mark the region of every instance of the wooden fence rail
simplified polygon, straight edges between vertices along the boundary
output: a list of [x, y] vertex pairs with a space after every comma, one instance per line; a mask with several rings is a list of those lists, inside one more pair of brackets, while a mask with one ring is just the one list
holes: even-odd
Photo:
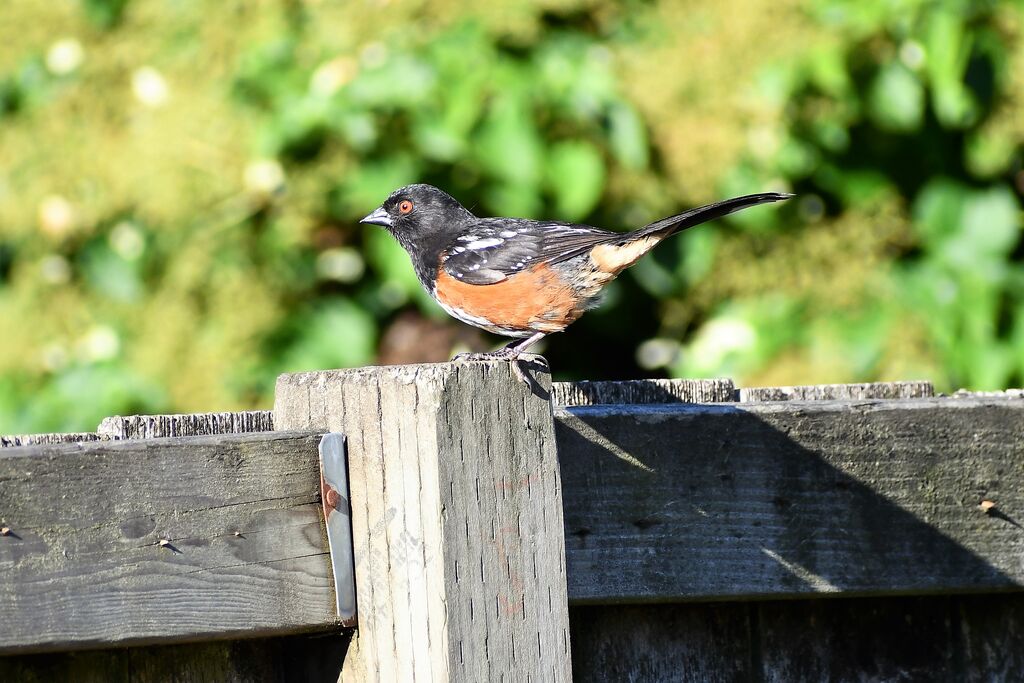
[[[1005, 590], [1024, 584], [1024, 535], [1014, 517], [1024, 511], [1024, 400], [1004, 398], [935, 398], [845, 402], [825, 401], [682, 406], [608, 406], [560, 410], [555, 417], [565, 501], [569, 600], [598, 603], [784, 597], [824, 593], [848, 595]], [[982, 501], [998, 503], [986, 511]]]
[[[323, 530], [316, 443], [327, 430], [346, 437], [359, 627], [356, 639], [295, 640], [233, 663], [240, 644], [204, 645], [194, 672], [185, 679], [259, 680], [280, 670], [296, 650], [342, 680], [568, 680], [574, 667], [579, 680], [656, 680], [693, 661], [690, 681], [739, 656], [734, 672], [784, 671], [781, 651], [762, 653], [769, 640], [734, 651], [718, 642], [733, 629], [753, 629], [751, 607], [700, 606], [685, 609], [725, 621], [680, 618], [679, 604], [826, 596], [948, 595], [1019, 590], [1024, 574], [1024, 402], [1018, 394], [936, 397], [927, 383], [736, 390], [728, 380], [552, 384], [542, 372], [528, 388], [499, 363], [372, 368], [281, 376], [274, 412], [111, 418], [76, 444], [58, 436], [4, 437], [0, 466], [0, 654], [338, 631], [330, 564]], [[25, 656], [0, 658], [0, 679], [39, 670], [40, 662]], [[1009, 660], [983, 662], [967, 650], [980, 644], [956, 640], [960, 659], [983, 676]], [[1002, 603], [1006, 647], [1024, 642], [1024, 622]], [[643, 632], [666, 651], [644, 653]], [[121, 680], [160, 680], [160, 675], [127, 674]], [[614, 646], [616, 624], [630, 629]], [[668, 633], [687, 633], [685, 646]]]
[[269, 432], [264, 434], [154, 439], [150, 441], [96, 442], [5, 449], [0, 458], [0, 477], [4, 490], [2, 512], [10, 529], [0, 551], [0, 605], [0, 639], [3, 649], [64, 649], [110, 643], [142, 643], [292, 632], [333, 624], [334, 614], [328, 557], [321, 536], [316, 433]]

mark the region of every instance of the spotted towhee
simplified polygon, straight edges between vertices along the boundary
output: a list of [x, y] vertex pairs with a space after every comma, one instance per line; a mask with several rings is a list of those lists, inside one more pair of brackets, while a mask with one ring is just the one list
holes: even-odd
[[[632, 232], [616, 233], [578, 224], [510, 218], [478, 218], [443, 190], [424, 184], [413, 184], [394, 191], [381, 206], [359, 222], [384, 226], [410, 255], [416, 273], [424, 288], [447, 312], [462, 321], [498, 334], [518, 338], [499, 351], [483, 354], [465, 354], [459, 357], [470, 360], [499, 359], [516, 361], [527, 348], [548, 334], [560, 332], [598, 302], [600, 289], [668, 236], [702, 223], [754, 205], [787, 199], [792, 194], [766, 193], [736, 197], [667, 217]], [[521, 376], [517, 363], [512, 368]]]

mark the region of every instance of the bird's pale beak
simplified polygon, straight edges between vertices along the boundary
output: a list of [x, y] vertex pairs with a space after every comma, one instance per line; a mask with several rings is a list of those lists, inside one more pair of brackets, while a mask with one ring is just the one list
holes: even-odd
[[372, 224], [387, 227], [389, 227], [393, 224], [391, 218], [383, 207], [379, 207], [371, 213], [359, 221], [361, 223]]

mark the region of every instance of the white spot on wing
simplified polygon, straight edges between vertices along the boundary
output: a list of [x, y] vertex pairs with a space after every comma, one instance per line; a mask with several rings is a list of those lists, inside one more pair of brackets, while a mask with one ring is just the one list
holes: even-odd
[[507, 230], [499, 232], [499, 236], [503, 238], [510, 238], [515, 237], [518, 233], [517, 231]]
[[473, 250], [490, 248], [503, 244], [504, 240], [492, 237], [492, 238], [477, 239], [467, 244], [467, 248]]

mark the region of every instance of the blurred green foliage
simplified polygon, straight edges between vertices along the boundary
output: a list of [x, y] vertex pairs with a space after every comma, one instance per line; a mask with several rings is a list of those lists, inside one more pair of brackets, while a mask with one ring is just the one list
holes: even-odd
[[1024, 111], [1020, 107], [1020, 74], [1012, 66], [1020, 63], [1019, 23], [1006, 24], [1007, 3], [950, 0], [937, 3], [920, 0], [892, 3], [817, 2], [814, 15], [825, 25], [837, 26], [841, 40], [792, 62], [772, 68], [764, 77], [774, 97], [789, 103], [776, 152], [740, 165], [735, 172], [748, 183], [750, 177], [784, 175], [802, 197], [804, 213], [850, 214], [897, 199], [912, 228], [877, 280], [886, 289], [865, 301], [864, 312], [884, 319], [871, 340], [859, 340], [849, 353], [865, 353], [864, 342], [873, 347], [860, 370], [867, 376], [874, 374], [889, 342], [912, 329], [940, 372], [932, 375], [941, 385], [993, 389], [1024, 382], [1024, 266], [1021, 262], [1021, 157]]
[[729, 376], [744, 384], [928, 378], [942, 388], [996, 389], [1024, 383], [1024, 249], [1021, 238], [1024, 137], [1024, 13], [1019, 3], [978, 0], [724, 0], [714, 3], [535, 0], [474, 8], [446, 0], [366, 3], [81, 0], [78, 4], [17, 0], [4, 6], [0, 38], [0, 432], [87, 429], [114, 413], [213, 410], [270, 405], [275, 374], [293, 370], [444, 359], [459, 348], [485, 348], [499, 341], [450, 321], [420, 290], [405, 255], [384, 232], [355, 223], [400, 184], [426, 181], [447, 189], [478, 213], [558, 218], [624, 229], [721, 196], [774, 189], [796, 191], [798, 198], [781, 207], [754, 210], [667, 242], [609, 288], [606, 305], [549, 342], [546, 352], [558, 377]]

